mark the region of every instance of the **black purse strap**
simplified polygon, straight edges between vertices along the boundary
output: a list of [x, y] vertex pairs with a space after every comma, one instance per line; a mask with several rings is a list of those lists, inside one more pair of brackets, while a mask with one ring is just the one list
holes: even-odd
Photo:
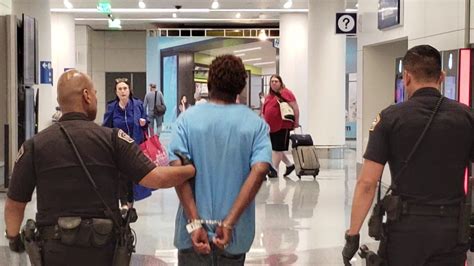
[[61, 130], [65, 135], [71, 145], [76, 156], [88, 179], [90, 184], [97, 195], [99, 199], [100, 199], [106, 210], [104, 211], [106, 216], [112, 219], [115, 224], [118, 228], [120, 228], [120, 224], [109, 205], [107, 204], [98, 190], [98, 188], [95, 182], [85, 164], [76, 146], [69, 133], [65, 128], [60, 122], [56, 123], [58, 124]]
[[157, 95], [157, 91], [155, 91], [154, 101], [154, 105], [153, 108], [155, 108], [156, 104]]
[[[390, 193], [392, 191], [396, 190], [399, 183], [399, 179], [408, 166], [408, 164], [411, 159], [417, 150], [436, 115], [444, 98], [444, 96], [440, 96], [440, 97], [434, 109], [433, 110], [431, 115], [420, 136], [419, 137], [416, 142], [408, 156], [403, 162], [403, 165], [399, 172], [394, 176], [392, 183], [385, 194], [386, 195]], [[380, 202], [381, 198], [381, 183], [382, 175], [379, 180], [378, 189], [377, 203], [378, 202]]]

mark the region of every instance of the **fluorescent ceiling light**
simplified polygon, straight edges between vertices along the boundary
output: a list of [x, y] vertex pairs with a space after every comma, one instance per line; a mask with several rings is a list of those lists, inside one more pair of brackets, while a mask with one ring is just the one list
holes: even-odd
[[246, 62], [259, 61], [263, 59], [261, 58], [254, 58], [250, 59], [242, 60], [242, 62]]
[[138, 4], [139, 8], [144, 9], [146, 8], [146, 5], [143, 0], [139, 0]]
[[[276, 13], [280, 12], [301, 13], [307, 13], [309, 9], [293, 9], [289, 10], [285, 9], [217, 9], [213, 10], [206, 8], [199, 8], [189, 9], [183, 8], [179, 10], [182, 13], [200, 13], [219, 12], [223, 12], [258, 13]], [[150, 8], [146, 9], [134, 8], [113, 8], [110, 10], [114, 13], [171, 13], [176, 12], [176, 8]], [[53, 8], [49, 11], [60, 13], [97, 13], [97, 8], [77, 8], [72, 10], [65, 8]]]
[[236, 13], [235, 17], [239, 19], [241, 17], [241, 13], [239, 12], [237, 13]]
[[240, 54], [235, 54], [235, 56], [240, 57], [246, 56], [245, 55], [245, 53], [238, 53]]
[[266, 65], [273, 64], [276, 62], [274, 61], [271, 61], [267, 62], [256, 63], [252, 64], [255, 66]]
[[240, 53], [250, 51], [256, 50], [260, 50], [263, 48], [261, 47], [252, 47], [254, 48], [250, 48], [239, 50], [232, 51], [235, 53]]
[[287, 9], [291, 8], [292, 6], [292, 0], [289, 0], [284, 4], [284, 8]]
[[72, 9], [74, 8], [72, 4], [69, 0], [64, 0], [63, 2], [64, 6], [68, 9]]
[[346, 12], [356, 12], [359, 10], [357, 9], [346, 8], [345, 11]]
[[211, 8], [214, 9], [218, 9], [219, 8], [219, 4], [217, 0], [214, 0], [212, 3]]

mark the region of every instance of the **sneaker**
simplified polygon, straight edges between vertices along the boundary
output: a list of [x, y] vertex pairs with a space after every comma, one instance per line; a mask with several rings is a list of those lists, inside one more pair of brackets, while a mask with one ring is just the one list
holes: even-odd
[[284, 176], [288, 176], [290, 173], [294, 171], [295, 167], [294, 163], [293, 165], [287, 166], [286, 168], [286, 172], [285, 170]]
[[276, 170], [271, 166], [270, 167], [269, 171], [267, 175], [270, 178], [277, 178], [278, 176], [278, 174]]

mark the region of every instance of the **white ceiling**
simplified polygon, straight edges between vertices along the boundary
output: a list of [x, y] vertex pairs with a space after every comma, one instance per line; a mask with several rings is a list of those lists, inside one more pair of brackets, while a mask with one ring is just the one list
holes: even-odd
[[[276, 49], [274, 48], [271, 40], [263, 41], [256, 40], [255, 42], [243, 44], [235, 46], [228, 47], [209, 50], [202, 51], [198, 52], [214, 56], [226, 54], [233, 54], [238, 56], [243, 59], [245, 65], [252, 65], [263, 68], [268, 67], [275, 67], [276, 63], [261, 65], [257, 65], [260, 63], [275, 62], [276, 58]], [[260, 47], [262, 48], [257, 50], [246, 51], [238, 52], [242, 50], [250, 49]], [[259, 60], [252, 60], [253, 59], [257, 59], [260, 58]], [[251, 61], [245, 61], [250, 59]]]
[[[257, 25], [278, 25], [279, 16], [281, 12], [306, 12], [309, 0], [293, 0], [293, 4], [291, 9], [284, 9], [283, 6], [287, 0], [219, 0], [219, 9], [215, 10], [210, 8], [213, 0], [176, 0], [168, 1], [144, 0], [147, 9], [139, 9], [138, 4], [139, 0], [110, 0], [112, 7], [112, 12], [113, 16], [122, 20], [122, 25], [123, 29], [147, 29], [156, 28], [164, 24], [169, 25], [175, 25], [180, 27], [201, 25], [203, 27], [208, 27], [214, 25], [244, 25], [248, 24]], [[75, 8], [71, 10], [66, 10], [62, 0], [50, 0], [50, 6], [52, 10], [61, 9], [73, 15], [76, 20], [76, 24], [82, 24], [89, 25], [95, 29], [107, 29], [107, 19], [106, 15], [96, 12], [96, 7], [99, 0], [69, 0]], [[176, 11], [175, 6], [179, 4], [182, 8], [177, 12], [178, 18], [173, 20], [172, 13]], [[352, 8], [358, 0], [346, 0], [348, 8]], [[113, 11], [113, 9], [125, 9], [135, 9], [133, 10], [123, 10], [124, 12]], [[236, 19], [237, 12], [241, 15], [241, 19]], [[190, 19], [194, 21], [185, 21], [182, 19]], [[234, 9], [245, 9], [238, 12]], [[89, 11], [83, 10], [79, 9], [89, 9]], [[188, 10], [190, 9], [200, 9], [198, 10]], [[255, 9], [251, 11], [246, 11], [250, 9]]]

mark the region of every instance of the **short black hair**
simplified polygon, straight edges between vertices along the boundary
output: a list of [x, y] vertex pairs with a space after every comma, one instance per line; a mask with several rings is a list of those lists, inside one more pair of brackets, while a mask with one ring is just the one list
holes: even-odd
[[243, 90], [246, 84], [247, 73], [241, 59], [233, 55], [228, 54], [216, 57], [211, 63], [208, 78], [208, 88], [211, 99], [218, 99], [227, 102], [235, 102], [236, 98]]
[[408, 50], [403, 59], [403, 65], [405, 70], [412, 74], [417, 81], [424, 82], [429, 82], [438, 81], [441, 74], [441, 56], [439, 51], [433, 47], [429, 45], [420, 45], [412, 48]]

